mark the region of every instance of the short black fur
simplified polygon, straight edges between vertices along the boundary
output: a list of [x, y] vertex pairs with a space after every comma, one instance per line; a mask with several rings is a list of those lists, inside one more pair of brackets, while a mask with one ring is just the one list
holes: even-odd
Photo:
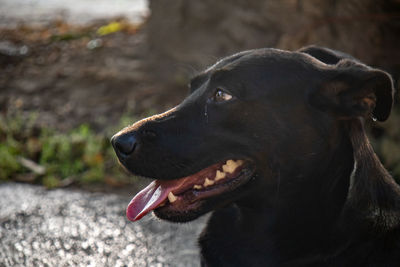
[[[123, 153], [116, 148], [120, 161], [127, 169], [136, 174], [162, 180], [169, 180], [187, 176], [218, 162], [231, 158], [247, 159], [256, 168], [250, 180], [235, 190], [201, 202], [196, 210], [180, 214], [167, 214], [156, 210], [157, 216], [173, 221], [187, 221], [214, 210], [199, 240], [202, 266], [400, 266], [400, 188], [382, 165], [372, 149], [364, 130], [365, 120], [375, 118], [381, 121], [388, 119], [393, 101], [393, 82], [387, 73], [367, 66], [346, 54], [325, 48], [313, 46], [294, 52], [271, 49], [251, 50], [223, 59], [199, 75], [191, 84], [191, 95], [182, 103], [168, 112], [145, 119], [123, 130], [114, 137], [113, 145], [121, 138], [133, 138], [135, 143], [131, 152]], [[229, 101], [216, 103], [211, 100], [217, 90], [222, 90], [233, 96]]]

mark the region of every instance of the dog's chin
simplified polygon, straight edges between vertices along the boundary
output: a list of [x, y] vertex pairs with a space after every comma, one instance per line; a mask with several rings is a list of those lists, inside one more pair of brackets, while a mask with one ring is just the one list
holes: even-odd
[[193, 220], [208, 212], [219, 208], [234, 201], [243, 196], [244, 188], [255, 175], [255, 167], [250, 160], [227, 160], [210, 166], [194, 174], [185, 177], [172, 180], [155, 180], [133, 198], [127, 209], [127, 215], [130, 220], [134, 221], [138, 220], [152, 210], [158, 218], [174, 222], [185, 222]]
[[238, 176], [224, 182], [198, 190], [191, 189], [181, 194], [175, 196], [176, 200], [173, 202], [167, 201], [162, 205], [154, 210], [154, 214], [161, 219], [173, 222], [186, 222], [194, 220], [203, 215], [209, 212], [223, 207], [237, 200], [243, 196], [245, 191], [241, 188], [246, 186], [255, 176], [255, 170], [250, 165], [241, 170]]

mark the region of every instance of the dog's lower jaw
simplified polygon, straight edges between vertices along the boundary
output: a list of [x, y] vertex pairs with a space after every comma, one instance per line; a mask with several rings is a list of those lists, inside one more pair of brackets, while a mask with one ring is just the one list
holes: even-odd
[[159, 218], [173, 222], [188, 222], [193, 220], [209, 212], [223, 208], [228, 205], [246, 196], [251, 190], [254, 185], [254, 181], [257, 179], [257, 175], [254, 169], [245, 169], [240, 176], [236, 179], [232, 181], [233, 185], [233, 189], [211, 197], [202, 199], [191, 204], [190, 208], [181, 211], [172, 209], [170, 205], [163, 206], [158, 208], [154, 210], [154, 214]]

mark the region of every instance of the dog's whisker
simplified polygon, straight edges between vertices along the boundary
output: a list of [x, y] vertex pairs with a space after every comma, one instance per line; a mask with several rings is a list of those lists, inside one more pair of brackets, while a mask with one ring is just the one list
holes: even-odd
[[208, 116], [207, 107], [207, 103], [205, 106], [205, 110], [204, 115], [206, 119], [206, 123], [208, 123]]

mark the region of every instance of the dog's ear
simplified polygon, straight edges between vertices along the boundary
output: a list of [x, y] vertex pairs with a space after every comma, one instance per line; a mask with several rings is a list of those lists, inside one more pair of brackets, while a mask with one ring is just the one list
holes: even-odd
[[345, 53], [339, 51], [317, 46], [312, 45], [301, 48], [298, 51], [309, 55], [313, 57], [326, 64], [333, 64], [331, 65], [337, 64], [340, 60], [345, 59], [351, 59], [355, 61], [357, 61], [356, 59], [349, 55]]
[[329, 74], [327, 80], [323, 80], [315, 89], [310, 92], [309, 99], [311, 105], [323, 111], [332, 113], [340, 119], [349, 119], [359, 117], [372, 117], [384, 122], [388, 117], [392, 108], [394, 91], [393, 82], [389, 74], [380, 70], [371, 68], [363, 64], [347, 59], [343, 59], [337, 63], [333, 69], [326, 70]]

